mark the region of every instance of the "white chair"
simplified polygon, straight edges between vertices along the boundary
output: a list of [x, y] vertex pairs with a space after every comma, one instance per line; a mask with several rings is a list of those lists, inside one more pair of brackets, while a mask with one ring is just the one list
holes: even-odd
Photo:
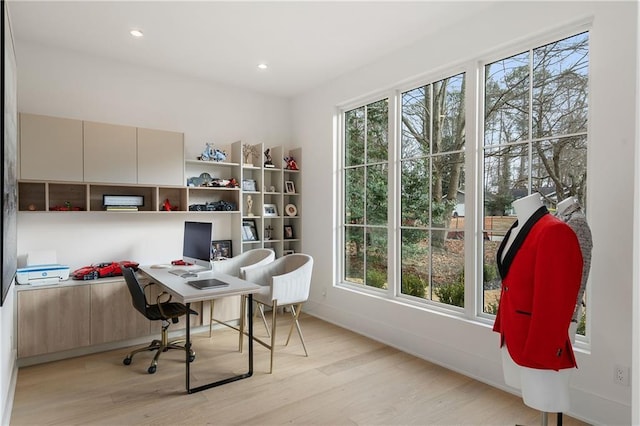
[[[213, 271], [223, 273], [237, 277], [244, 278], [245, 271], [253, 267], [268, 264], [274, 261], [275, 255], [274, 250], [263, 248], [258, 248], [247, 251], [228, 259], [212, 262], [212, 267]], [[228, 323], [218, 320], [214, 318], [214, 300], [211, 300], [209, 328], [209, 337], [212, 337], [212, 324], [215, 322], [240, 331], [239, 340], [239, 350], [242, 351], [242, 347], [244, 327], [244, 319], [246, 315], [246, 296], [241, 296], [241, 312], [239, 329]]]
[[[290, 306], [293, 319], [285, 346], [289, 343], [294, 327], [296, 328], [304, 349], [306, 357], [308, 354], [298, 319], [299, 319], [303, 303], [307, 301], [309, 295], [313, 265], [313, 258], [305, 254], [291, 254], [277, 259], [271, 263], [245, 270], [244, 279], [262, 286], [261, 290], [253, 295], [253, 300], [257, 302], [260, 313], [270, 338], [270, 343], [265, 342], [254, 336], [255, 341], [270, 350], [270, 374], [273, 370], [276, 330], [276, 314], [279, 306]], [[271, 330], [269, 330], [264, 314], [264, 305], [271, 307], [272, 311]]]

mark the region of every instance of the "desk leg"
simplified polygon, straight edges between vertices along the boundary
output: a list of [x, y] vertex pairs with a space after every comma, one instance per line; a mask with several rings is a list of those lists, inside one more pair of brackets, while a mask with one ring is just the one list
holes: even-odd
[[249, 333], [248, 338], [249, 352], [248, 357], [249, 355], [249, 365], [248, 376], [250, 377], [253, 373], [254, 362], [253, 357], [253, 347], [254, 349], [253, 342], [253, 298], [251, 292], [246, 299], [248, 302], [248, 321]]
[[[187, 321], [186, 332], [186, 342], [185, 344], [187, 349], [186, 366], [186, 383], [187, 393], [191, 394], [239, 380], [251, 377], [253, 374], [253, 363], [254, 359], [253, 354], [253, 301], [252, 294], [249, 294], [246, 300], [248, 304], [248, 325], [249, 329], [248, 342], [249, 347], [248, 360], [248, 369], [247, 373], [242, 374], [217, 381], [194, 388], [190, 388], [190, 377], [189, 358], [188, 354], [191, 347], [190, 334], [190, 321]], [[190, 304], [186, 303], [187, 313], [187, 319], [188, 315]]]
[[186, 350], [185, 351], [186, 357], [185, 361], [186, 365], [186, 388], [188, 393], [191, 393], [190, 386], [190, 362], [189, 357], [191, 348], [190, 331], [190, 303], [185, 303], [186, 309], [186, 337], [185, 346]]

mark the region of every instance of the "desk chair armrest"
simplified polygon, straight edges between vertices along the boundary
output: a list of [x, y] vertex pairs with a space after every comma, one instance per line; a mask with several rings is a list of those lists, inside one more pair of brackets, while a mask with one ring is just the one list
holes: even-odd
[[[169, 303], [172, 299], [172, 295], [167, 292], [163, 291], [157, 296], [156, 301], [160, 314], [166, 318], [168, 317], [165, 313], [163, 309], [163, 304]], [[163, 301], [161, 300], [164, 296], [168, 296], [168, 298], [167, 299]]]

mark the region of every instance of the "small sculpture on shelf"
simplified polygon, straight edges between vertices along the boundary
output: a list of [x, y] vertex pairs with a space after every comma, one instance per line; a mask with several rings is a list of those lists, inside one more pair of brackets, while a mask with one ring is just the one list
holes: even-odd
[[299, 170], [298, 166], [295, 160], [292, 156], [283, 157], [286, 164], [286, 167], [284, 167], [288, 170]]
[[244, 165], [249, 166], [253, 166], [253, 158], [257, 156], [258, 154], [257, 147], [249, 144], [245, 144], [242, 146], [242, 150], [244, 161]]
[[206, 143], [206, 146], [202, 153], [198, 158], [199, 160], [204, 161], [213, 161], [220, 162], [226, 160], [226, 152], [222, 150], [215, 148], [215, 149], [208, 143]]
[[265, 227], [265, 235], [264, 239], [267, 240], [271, 240], [272, 238], [272, 232], [274, 229], [271, 225], [267, 225], [269, 226]]
[[161, 207], [161, 210], [164, 211], [177, 211], [179, 207], [171, 204], [168, 198], [166, 198]]
[[270, 148], [267, 148], [265, 152], [264, 151], [265, 158], [264, 167], [267, 168], [275, 168], [275, 166], [272, 161], [272, 157], [271, 155]]
[[246, 200], [247, 212], [247, 216], [250, 217], [254, 216], [252, 212], [253, 200], [251, 195], [247, 195]]

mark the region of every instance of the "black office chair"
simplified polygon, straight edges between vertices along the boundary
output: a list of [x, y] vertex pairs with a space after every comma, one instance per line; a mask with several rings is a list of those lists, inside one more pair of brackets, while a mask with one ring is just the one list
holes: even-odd
[[[131, 295], [133, 307], [151, 321], [162, 320], [162, 327], [161, 340], [154, 339], [148, 346], [134, 350], [128, 354], [123, 361], [126, 366], [131, 364], [133, 355], [139, 352], [156, 350], [156, 353], [148, 369], [148, 373], [152, 374], [156, 372], [159, 357], [162, 352], [166, 352], [170, 349], [177, 349], [186, 350], [185, 346], [177, 344], [185, 339], [168, 342], [168, 336], [169, 320], [175, 324], [179, 322], [179, 317], [186, 315], [186, 307], [182, 303], [170, 302], [172, 296], [165, 292], [162, 292], [158, 295], [156, 304], [150, 305], [147, 301], [145, 293], [145, 288], [156, 283], [150, 283], [143, 287], [139, 283], [132, 268], [121, 266], [122, 272]], [[192, 349], [189, 354], [189, 363], [195, 359], [195, 353]], [[198, 313], [190, 309], [189, 313], [193, 315], [198, 315]], [[161, 301], [162, 298], [168, 296], [167, 300]]]

